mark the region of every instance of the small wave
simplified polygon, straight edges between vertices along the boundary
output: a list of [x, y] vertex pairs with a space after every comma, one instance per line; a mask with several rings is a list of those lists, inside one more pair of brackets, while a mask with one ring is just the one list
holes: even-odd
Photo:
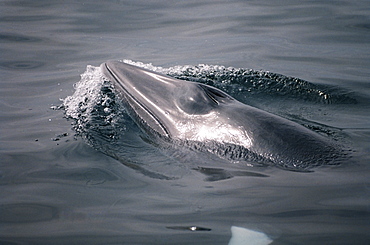
[[45, 62], [37, 61], [7, 61], [5, 62], [0, 62], [0, 66], [1, 66], [7, 69], [18, 70], [27, 70], [39, 68], [45, 65]]

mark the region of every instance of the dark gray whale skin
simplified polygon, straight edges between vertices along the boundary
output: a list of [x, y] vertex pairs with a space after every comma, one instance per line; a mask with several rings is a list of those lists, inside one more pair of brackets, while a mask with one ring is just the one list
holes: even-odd
[[109, 61], [101, 65], [102, 72], [112, 83], [119, 97], [123, 102], [130, 115], [144, 131], [161, 137], [174, 144], [179, 144], [202, 151], [213, 153], [223, 158], [235, 161], [241, 161], [261, 163], [298, 171], [325, 164], [335, 164], [336, 160], [341, 154], [337, 146], [323, 136], [306, 128], [299, 124], [278, 116], [244, 104], [238, 101], [222, 91], [213, 87], [199, 83], [177, 79], [118, 61]]

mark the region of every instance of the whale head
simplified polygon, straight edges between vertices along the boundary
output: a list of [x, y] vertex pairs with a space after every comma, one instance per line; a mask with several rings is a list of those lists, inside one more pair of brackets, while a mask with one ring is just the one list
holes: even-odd
[[117, 61], [109, 61], [102, 64], [101, 67], [104, 74], [110, 80], [129, 109], [130, 113], [139, 123], [144, 130], [153, 131], [158, 134], [172, 139], [176, 139], [201, 142], [208, 141], [215, 141], [227, 143], [241, 144], [249, 148], [252, 143], [247, 131], [242, 125], [246, 122], [240, 123], [237, 122], [237, 117], [229, 112], [237, 112], [234, 110], [229, 110], [231, 106], [236, 107], [241, 103], [219, 89], [204, 84], [181, 80], [170, 77]]
[[161, 74], [117, 61], [109, 61], [101, 65], [102, 72], [110, 80], [130, 115], [144, 131], [169, 139], [173, 142], [187, 142], [182, 145], [192, 146], [199, 144], [195, 148], [224, 157], [238, 160], [243, 159], [267, 163], [294, 170], [300, 170], [324, 164], [332, 164], [340, 154], [337, 150], [337, 147], [324, 137], [296, 123], [286, 119], [244, 104], [238, 101], [219, 89], [200, 83], [177, 79]]

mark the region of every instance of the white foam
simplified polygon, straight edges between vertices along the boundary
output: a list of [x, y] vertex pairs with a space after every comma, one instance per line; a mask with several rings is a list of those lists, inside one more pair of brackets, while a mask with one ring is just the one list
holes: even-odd
[[86, 71], [82, 74], [79, 82], [74, 85], [75, 91], [73, 95], [67, 97], [63, 100], [63, 104], [66, 112], [66, 116], [75, 119], [79, 119], [81, 111], [85, 111], [84, 115], [90, 115], [90, 113], [97, 101], [98, 101], [101, 88], [104, 82], [104, 77], [101, 71], [100, 67], [96, 67], [88, 65]]
[[236, 70], [236, 68], [230, 67], [228, 68], [224, 66], [217, 65], [213, 65], [201, 64], [194, 66], [193, 65], [175, 66], [166, 68], [159, 66], [155, 66], [151, 63], [146, 64], [141, 62], [131, 61], [133, 60], [123, 59], [125, 60], [120, 60], [121, 62], [129, 64], [156, 72], [163, 74], [166, 74], [172, 76], [177, 76], [186, 74], [190, 75], [209, 74], [213, 72], [218, 72], [225, 73], [230, 72]]

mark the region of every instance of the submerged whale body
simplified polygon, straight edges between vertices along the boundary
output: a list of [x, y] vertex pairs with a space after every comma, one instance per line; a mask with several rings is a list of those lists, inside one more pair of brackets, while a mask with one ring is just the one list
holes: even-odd
[[130, 115], [141, 128], [149, 134], [174, 144], [184, 146], [198, 151], [207, 152], [232, 161], [244, 161], [249, 164], [273, 165], [291, 170], [305, 170], [311, 167], [326, 164], [334, 164], [340, 153], [336, 145], [324, 137], [296, 123], [286, 119], [247, 105], [240, 102], [218, 89], [204, 84], [177, 79], [117, 61], [109, 61], [101, 65], [102, 72], [113, 85], [119, 97], [123, 102]]

